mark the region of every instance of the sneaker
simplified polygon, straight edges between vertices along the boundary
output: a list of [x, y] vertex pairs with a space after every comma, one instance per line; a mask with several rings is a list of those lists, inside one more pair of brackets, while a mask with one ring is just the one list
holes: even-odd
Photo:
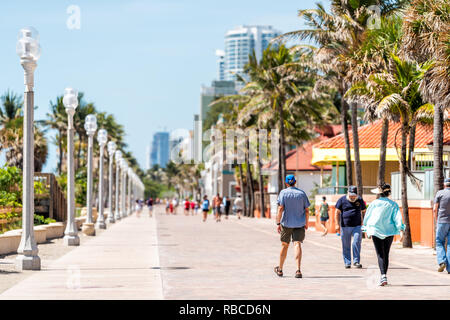
[[439, 264], [438, 272], [442, 272], [446, 267], [446, 265], [444, 262]]
[[351, 267], [351, 265], [345, 265], [346, 270], [347, 269], [350, 269]]
[[362, 265], [360, 263], [356, 262], [355, 264], [354, 262], [354, 266], [357, 268], [362, 268]]
[[386, 276], [382, 276], [380, 282], [379, 286], [386, 286], [388, 284], [387, 279], [387, 277]]

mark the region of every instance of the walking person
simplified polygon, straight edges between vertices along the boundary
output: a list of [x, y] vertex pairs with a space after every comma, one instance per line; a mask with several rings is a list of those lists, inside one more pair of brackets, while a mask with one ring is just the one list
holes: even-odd
[[207, 195], [204, 195], [203, 200], [202, 206], [203, 218], [203, 222], [205, 222], [207, 217], [207, 215], [209, 211], [209, 203], [210, 205], [208, 198], [207, 200]]
[[190, 203], [191, 215], [194, 215], [194, 211], [196, 206], [196, 202], [193, 200], [191, 200]]
[[[436, 222], [436, 252], [438, 267], [438, 271], [442, 272], [445, 268], [449, 275], [450, 273], [450, 179], [446, 178], [444, 181], [444, 189], [437, 192], [434, 200], [434, 204], [433, 208], [434, 218]], [[446, 240], [448, 245], [445, 247]]]
[[387, 274], [389, 263], [389, 254], [394, 236], [400, 233], [401, 237], [400, 241], [402, 241], [405, 228], [402, 219], [402, 215], [397, 203], [388, 198], [391, 193], [391, 188], [389, 184], [384, 184], [376, 189], [372, 189], [372, 193], [380, 194], [380, 197], [371, 203], [364, 218], [362, 229], [367, 235], [367, 236], [372, 238], [376, 252], [381, 275], [380, 286], [384, 286], [388, 284], [387, 279]]
[[153, 200], [152, 197], [150, 197], [147, 202], [147, 205], [149, 213], [149, 217], [153, 217], [152, 216]]
[[229, 212], [230, 208], [231, 202], [229, 198], [224, 196], [223, 200], [224, 206], [225, 215], [225, 219], [228, 219]]
[[329, 219], [329, 207], [327, 201], [326, 203], [326, 198], [325, 196], [321, 198], [323, 201], [320, 206], [320, 222], [324, 229], [324, 233], [321, 235], [324, 236], [328, 233], [328, 229], [327, 228], [326, 223]]
[[170, 200], [166, 198], [165, 199], [166, 208], [166, 212], [167, 216], [169, 214], [170, 204]]
[[241, 219], [241, 214], [243, 210], [243, 201], [240, 194], [238, 194], [237, 197], [234, 202], [234, 206], [236, 207], [236, 212], [238, 219]]
[[219, 194], [218, 192], [217, 194], [213, 199], [213, 209], [215, 216], [216, 222], [220, 222], [221, 212], [220, 207], [222, 203], [222, 199]]
[[184, 214], [188, 216], [189, 214], [190, 206], [190, 202], [188, 198], [186, 198], [184, 204]]
[[282, 247], [279, 260], [279, 265], [274, 268], [275, 273], [279, 276], [283, 276], [283, 267], [286, 257], [290, 241], [293, 241], [295, 249], [295, 258], [297, 265], [297, 270], [295, 274], [295, 278], [302, 278], [301, 267], [302, 249], [301, 244], [305, 238], [305, 232], [308, 228], [307, 219], [309, 216], [309, 209], [310, 203], [306, 194], [303, 190], [295, 187], [296, 181], [294, 175], [287, 175], [285, 181], [287, 188], [282, 190], [279, 195], [277, 200], [278, 206], [278, 213], [276, 218], [277, 230], [280, 235]]
[[353, 255], [353, 263], [356, 268], [362, 268], [360, 261], [360, 256], [362, 236], [361, 225], [362, 227], [362, 216], [365, 212], [366, 206], [362, 198], [357, 193], [357, 186], [349, 186], [347, 195], [341, 197], [336, 204], [335, 217], [338, 224], [335, 231], [341, 234], [343, 257], [346, 270], [347, 269], [351, 268], [351, 250]]

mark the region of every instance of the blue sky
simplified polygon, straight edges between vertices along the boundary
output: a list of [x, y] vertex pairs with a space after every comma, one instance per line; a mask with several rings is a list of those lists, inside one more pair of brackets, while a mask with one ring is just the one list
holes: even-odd
[[[227, 30], [243, 24], [258, 24], [271, 25], [283, 32], [299, 29], [302, 25], [297, 13], [298, 9], [313, 8], [316, 1], [231, 0], [223, 1], [201, 0], [93, 1], [68, 0], [48, 1], [0, 1], [0, 94], [9, 89], [19, 93], [23, 92], [23, 71], [15, 51], [18, 31], [24, 26], [32, 26], [39, 30], [42, 52], [35, 75], [35, 104], [39, 107], [35, 114], [35, 119], [43, 119], [49, 110], [49, 101], [63, 93], [65, 87], [70, 86], [84, 92], [87, 100], [94, 102], [99, 110], [114, 114], [120, 124], [124, 125], [126, 133], [125, 141], [143, 168], [146, 164], [146, 149], [154, 132], [164, 129], [171, 131], [178, 128], [193, 129], [193, 113], [199, 113], [201, 84], [208, 85], [216, 76], [217, 71], [215, 50], [224, 48], [224, 35]], [[70, 15], [66, 12], [69, 5], [77, 5], [81, 11], [81, 28], [70, 30], [65, 23]], [[53, 171], [56, 167], [56, 148], [51, 144], [46, 171]]]

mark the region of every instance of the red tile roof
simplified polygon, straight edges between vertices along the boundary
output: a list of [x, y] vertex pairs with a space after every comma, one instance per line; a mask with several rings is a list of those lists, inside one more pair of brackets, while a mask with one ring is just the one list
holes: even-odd
[[[361, 126], [358, 130], [360, 148], [379, 148], [381, 135], [382, 123], [381, 119], [374, 122]], [[433, 137], [433, 127], [418, 124], [416, 129], [415, 148], [425, 148], [432, 143]], [[344, 137], [342, 133], [334, 137], [320, 142], [314, 145], [314, 148], [325, 149], [330, 148], [341, 149], [345, 148]], [[394, 139], [397, 138], [397, 147], [401, 147], [401, 133], [399, 130], [402, 124], [398, 123], [390, 122], [389, 127], [387, 147], [391, 149], [395, 147]], [[444, 129], [444, 141], [450, 140], [450, 129]], [[350, 129], [349, 133], [351, 149], [353, 147], [353, 137]], [[396, 136], [397, 131], [399, 131], [397, 137]]]

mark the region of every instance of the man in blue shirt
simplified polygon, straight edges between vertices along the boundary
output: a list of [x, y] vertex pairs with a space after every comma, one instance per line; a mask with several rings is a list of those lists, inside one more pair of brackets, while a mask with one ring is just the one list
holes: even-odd
[[[442, 272], [445, 268], [450, 275], [450, 179], [446, 178], [444, 181], [444, 187], [446, 188], [437, 192], [435, 197], [433, 211], [436, 222], [436, 249], [437, 261], [439, 266], [437, 271]], [[445, 243], [447, 239], [447, 248], [445, 248]]]
[[280, 193], [277, 201], [278, 205], [278, 213], [276, 218], [277, 230], [281, 235], [282, 248], [280, 254], [279, 266], [274, 268], [275, 273], [279, 276], [283, 276], [283, 267], [291, 238], [294, 243], [296, 255], [297, 270], [295, 274], [295, 278], [302, 278], [301, 267], [301, 259], [302, 255], [301, 244], [305, 237], [305, 231], [308, 227], [307, 220], [309, 216], [309, 209], [310, 203], [304, 191], [295, 187], [296, 181], [294, 175], [287, 175], [285, 182], [287, 188], [282, 190]]
[[[357, 195], [357, 186], [349, 186], [347, 194], [338, 200], [335, 206], [335, 216], [337, 223], [336, 231], [341, 234], [342, 245], [345, 268], [351, 268], [351, 252], [350, 248], [352, 248], [354, 266], [358, 268], [362, 268], [360, 261], [360, 255], [362, 235], [361, 227], [363, 222], [362, 215], [366, 211], [366, 206], [362, 198]], [[351, 241], [353, 236], [353, 242]]]

